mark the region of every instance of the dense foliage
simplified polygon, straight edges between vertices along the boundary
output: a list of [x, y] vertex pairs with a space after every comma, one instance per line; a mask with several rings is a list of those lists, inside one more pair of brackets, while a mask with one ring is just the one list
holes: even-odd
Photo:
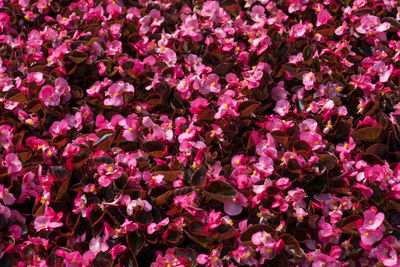
[[7, 266], [235, 266], [400, 266], [400, 164], [400, 79], [400, 3], [389, 0], [233, 0], [213, 1], [191, 0], [78, 0], [0, 0], [0, 266]]

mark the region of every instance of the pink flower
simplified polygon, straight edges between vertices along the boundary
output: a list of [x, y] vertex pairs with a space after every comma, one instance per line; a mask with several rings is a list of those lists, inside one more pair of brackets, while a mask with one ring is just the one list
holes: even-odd
[[290, 0], [289, 2], [290, 4], [288, 10], [289, 13], [293, 13], [299, 10], [302, 11], [304, 11], [307, 7], [307, 5], [304, 5], [308, 3], [308, 0]]
[[186, 36], [190, 36], [193, 42], [199, 42], [202, 40], [202, 36], [201, 32], [199, 28], [199, 23], [197, 19], [197, 17], [195, 14], [192, 16], [186, 16], [185, 20], [184, 18], [184, 24], [180, 27], [182, 27], [183, 34]]
[[18, 173], [22, 170], [22, 163], [19, 159], [17, 155], [13, 153], [10, 153], [6, 155], [5, 160], [5, 164], [8, 169], [8, 172], [12, 175], [14, 175]]
[[123, 127], [124, 129], [122, 136], [128, 141], [133, 141], [135, 140], [137, 136], [136, 131], [137, 131], [137, 127], [139, 123], [136, 118], [137, 117], [136, 114], [131, 114], [125, 119], [120, 121], [119, 124], [119, 125]]
[[376, 249], [376, 252], [379, 262], [383, 263], [386, 266], [396, 266], [398, 263], [398, 254], [393, 246], [388, 243], [387, 241], [383, 241], [381, 244], [380, 243]]
[[195, 114], [199, 113], [203, 111], [203, 108], [207, 107], [209, 104], [207, 99], [200, 97], [198, 98], [197, 98], [193, 101], [190, 102], [190, 107], [191, 105], [190, 112], [194, 114]]
[[151, 173], [149, 172], [144, 172], [143, 175], [143, 180], [149, 184], [150, 185], [157, 186], [165, 184], [164, 177], [164, 175], [160, 174], [155, 175], [151, 175]]
[[43, 86], [39, 94], [39, 98], [43, 103], [44, 105], [49, 106], [55, 106], [59, 105], [60, 101], [60, 99], [59, 95], [56, 94], [55, 89], [53, 86], [49, 85], [44, 85], [46, 86]]
[[347, 22], [345, 21], [343, 21], [342, 25], [337, 28], [336, 27], [335, 34], [339, 36], [343, 35], [344, 31], [346, 31], [348, 29]]
[[327, 24], [328, 20], [330, 20], [332, 17], [328, 11], [329, 10], [326, 10], [322, 4], [317, 4], [316, 10], [317, 12], [317, 23], [316, 25], [317, 27], [324, 24]]
[[252, 235], [251, 240], [253, 244], [257, 246], [256, 251], [259, 251], [262, 257], [261, 263], [263, 263], [265, 259], [268, 260], [273, 259], [276, 255], [277, 249], [276, 251], [276, 246], [277, 242], [274, 240], [270, 234], [264, 231], [260, 232], [258, 232]]
[[394, 198], [399, 199], [400, 199], [400, 183], [397, 184], [391, 188], [391, 190], [393, 194]]
[[55, 136], [64, 134], [70, 130], [71, 129], [68, 124], [68, 121], [65, 119], [64, 119], [60, 121], [55, 121], [51, 126], [49, 130], [52, 135]]
[[289, 31], [290, 36], [294, 38], [300, 38], [304, 37], [309, 28], [307, 25], [300, 23], [293, 25]]
[[104, 235], [105, 236], [101, 237], [92, 238], [89, 244], [89, 250], [96, 255], [97, 253], [101, 252], [105, 252], [109, 249], [109, 245], [107, 243], [108, 237]]
[[82, 256], [78, 251], [74, 251], [70, 253], [69, 253], [66, 251], [61, 249], [57, 249], [59, 250], [56, 250], [56, 254], [61, 257], [63, 257], [65, 258], [64, 262], [66, 266], [67, 267], [77, 267], [81, 266], [82, 262]]
[[312, 132], [316, 132], [318, 125], [318, 123], [313, 119], [305, 119], [304, 121], [299, 124], [299, 128], [301, 132], [308, 131]]
[[238, 192], [236, 196], [233, 200], [229, 200], [224, 202], [224, 212], [230, 216], [234, 216], [238, 215], [242, 212], [243, 208], [243, 207], [247, 207], [247, 200], [245, 196], [242, 193]]
[[275, 112], [279, 114], [279, 115], [283, 117], [284, 116], [288, 113], [290, 108], [290, 104], [287, 100], [283, 99], [279, 100], [278, 100], [274, 109]]
[[163, 228], [161, 227], [164, 226], [168, 225], [169, 221], [169, 219], [168, 217], [166, 218], [160, 222], [158, 223], [150, 223], [147, 228], [147, 232], [148, 234], [152, 234], [156, 231], [158, 231]]
[[384, 215], [382, 212], [377, 213], [372, 210], [368, 210], [363, 213], [364, 219], [363, 225], [362, 227], [368, 230], [374, 230], [378, 229], [381, 225], [383, 221], [385, 216]]
[[241, 265], [251, 266], [257, 264], [257, 261], [255, 257], [255, 252], [253, 248], [247, 245], [240, 245], [238, 249], [232, 252], [233, 259], [238, 263]]
[[26, 80], [29, 84], [29, 82], [34, 82], [39, 86], [41, 86], [45, 81], [45, 79], [43, 77], [43, 73], [41, 72], [31, 72], [33, 73], [28, 73]]
[[272, 159], [270, 157], [266, 156], [261, 156], [256, 164], [254, 164], [254, 167], [257, 171], [258, 172], [266, 176], [268, 176], [272, 174], [274, 170], [274, 163]]
[[316, 81], [316, 79], [314, 73], [310, 72], [306, 73], [304, 73], [302, 77], [303, 79], [303, 83], [305, 87], [306, 90], [310, 90], [313, 89], [314, 84]]
[[299, 139], [304, 141], [308, 143], [311, 146], [312, 150], [318, 150], [324, 148], [325, 146], [323, 143], [322, 138], [321, 136], [313, 132], [302, 132], [299, 137]]
[[383, 231], [380, 229], [374, 230], [370, 230], [363, 228], [359, 228], [359, 230], [361, 238], [362, 243], [368, 246], [372, 246], [375, 243], [379, 241], [383, 238]]
[[3, 148], [7, 150], [12, 144], [11, 141], [12, 143], [13, 133], [12, 135], [13, 128], [6, 124], [4, 124], [0, 126], [0, 141]]
[[15, 203], [16, 199], [12, 193], [10, 193], [8, 189], [3, 186], [5, 185], [0, 185], [0, 199], [3, 200], [3, 203], [8, 206], [11, 205]]
[[336, 146], [336, 151], [340, 153], [347, 152], [345, 153], [350, 153], [356, 146], [356, 145], [352, 137], [351, 138], [350, 136], [349, 141], [350, 142], [340, 143]]
[[255, 6], [253, 6], [251, 12], [249, 14], [253, 21], [255, 21], [257, 23], [263, 22], [265, 18], [265, 8], [263, 6], [257, 5]]
[[117, 256], [123, 252], [123, 250], [124, 252], [126, 248], [127, 247], [121, 244], [118, 244], [114, 246], [109, 252], [111, 255], [113, 260], [115, 260]]
[[34, 224], [35, 230], [38, 232], [44, 229], [47, 230], [50, 228], [57, 228], [62, 226], [63, 224], [62, 222], [54, 221], [53, 221], [49, 218], [46, 216], [39, 216], [35, 219]]
[[100, 175], [98, 182], [102, 187], [106, 187], [110, 185], [112, 181], [117, 179], [121, 177], [123, 168], [119, 166], [115, 166], [114, 164], [101, 164], [98, 168], [97, 170]]

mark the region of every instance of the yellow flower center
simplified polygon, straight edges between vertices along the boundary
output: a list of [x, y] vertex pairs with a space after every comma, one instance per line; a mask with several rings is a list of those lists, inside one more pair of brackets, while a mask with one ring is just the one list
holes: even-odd
[[364, 234], [364, 235], [368, 237], [370, 234], [368, 232]]
[[315, 140], [314, 145], [318, 145], [319, 143], [320, 142], [316, 141]]
[[133, 128], [130, 128], [127, 130], [132, 131], [133, 131]]
[[77, 262], [74, 258], [72, 261], [71, 259], [71, 263], [74, 264]]
[[190, 29], [191, 30], [193, 31], [194, 30], [194, 26], [191, 26]]
[[227, 106], [229, 105], [225, 104], [222, 106], [226, 109], [229, 107]]
[[268, 253], [272, 253], [272, 249], [271, 248], [267, 248], [266, 251]]
[[111, 166], [106, 169], [110, 172], [114, 170], [113, 167], [111, 167]]
[[213, 260], [215, 262], [216, 262], [220, 259], [218, 257], [214, 257]]

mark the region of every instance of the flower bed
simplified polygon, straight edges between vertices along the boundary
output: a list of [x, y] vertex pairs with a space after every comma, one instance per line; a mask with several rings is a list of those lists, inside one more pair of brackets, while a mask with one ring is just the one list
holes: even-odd
[[400, 96], [399, 92], [400, 6], [397, 1], [385, 0], [277, 0], [226, 0], [222, 1], [176, 0], [101, 0], [62, 1], [58, 0], [1, 0], [0, 8], [0, 266], [168, 266], [399, 266], [400, 236]]

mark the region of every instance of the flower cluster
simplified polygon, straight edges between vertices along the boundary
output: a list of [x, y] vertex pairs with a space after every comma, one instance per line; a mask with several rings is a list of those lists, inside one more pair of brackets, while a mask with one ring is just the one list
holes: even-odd
[[400, 6], [397, 0], [289, 0], [283, 1], [261, 0], [176, 0], [82, 0], [68, 1], [46, 0], [0, 0], [0, 266], [153, 266], [312, 266], [400, 266], [400, 91]]

